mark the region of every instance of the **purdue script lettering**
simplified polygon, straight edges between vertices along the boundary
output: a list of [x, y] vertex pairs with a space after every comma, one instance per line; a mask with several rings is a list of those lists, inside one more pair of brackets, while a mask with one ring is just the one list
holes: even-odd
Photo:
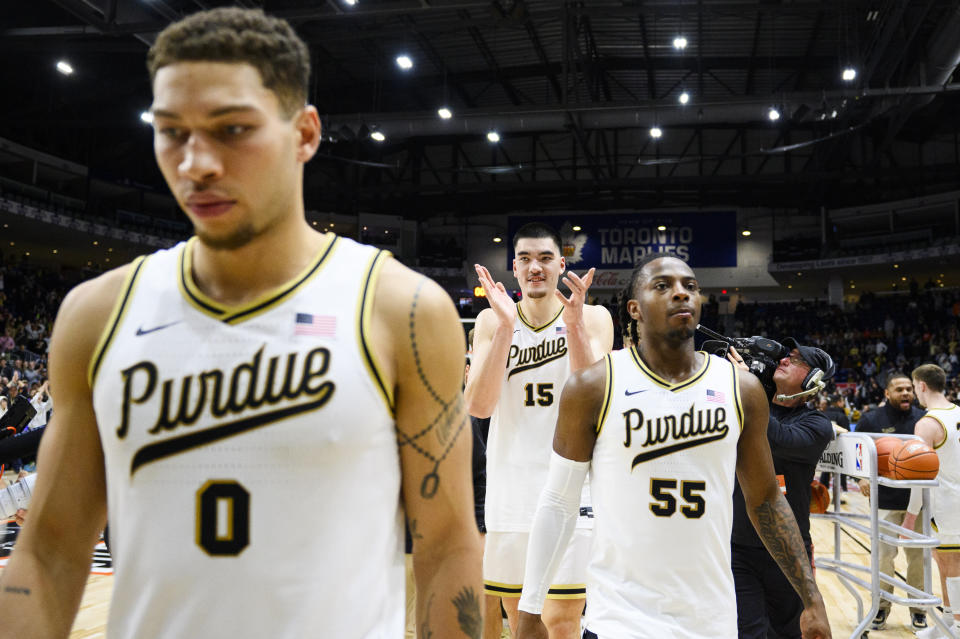
[[535, 346], [521, 348], [515, 344], [511, 345], [508, 355], [507, 367], [510, 371], [508, 377], [520, 372], [532, 369], [562, 357], [567, 354], [566, 339], [562, 336], [556, 339], [546, 340]]
[[159, 395], [154, 423], [147, 431], [153, 435], [192, 425], [206, 414], [218, 418], [267, 405], [275, 405], [284, 400], [294, 400], [302, 396], [328, 398], [334, 388], [333, 381], [321, 381], [328, 371], [330, 356], [328, 348], [315, 348], [304, 355], [296, 352], [269, 358], [264, 372], [263, 357], [264, 346], [262, 345], [250, 361], [241, 363], [228, 372], [216, 369], [186, 375], [179, 379], [160, 379], [157, 365], [149, 361], [141, 361], [121, 371], [123, 379], [123, 393], [121, 423], [116, 432], [122, 440], [128, 433], [131, 421], [131, 408], [135, 405], [147, 405]]
[[[692, 404], [687, 411], [679, 415], [667, 415], [645, 419], [642, 410], [631, 408], [623, 413], [625, 428], [624, 446], [629, 449], [636, 439], [643, 448], [657, 446], [657, 448], [638, 454], [633, 461], [632, 467], [649, 460], [695, 446], [723, 439], [729, 431], [729, 426], [726, 422], [726, 409], [721, 406], [705, 409], [697, 409]], [[638, 431], [642, 431], [638, 438], [633, 434]], [[677, 443], [662, 446], [671, 440]]]

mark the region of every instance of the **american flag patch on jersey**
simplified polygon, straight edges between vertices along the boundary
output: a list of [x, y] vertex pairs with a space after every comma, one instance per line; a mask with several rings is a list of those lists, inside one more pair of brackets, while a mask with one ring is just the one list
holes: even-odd
[[555, 334], [558, 335], [566, 335], [567, 331], [566, 327], [564, 326], [557, 326], [559, 327], [555, 327]]
[[307, 313], [297, 313], [296, 315], [294, 335], [306, 335], [326, 337], [334, 337], [336, 333], [337, 320], [335, 316], [325, 315], [315, 315]]
[[725, 394], [721, 392], [707, 389], [706, 392], [706, 400], [710, 402], [719, 403], [725, 403]]

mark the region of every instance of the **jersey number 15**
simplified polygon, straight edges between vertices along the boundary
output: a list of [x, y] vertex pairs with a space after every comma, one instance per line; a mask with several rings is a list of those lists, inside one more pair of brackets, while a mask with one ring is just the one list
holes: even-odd
[[[554, 399], [553, 388], [553, 383], [543, 383], [537, 384], [529, 383], [524, 386], [525, 398], [524, 406], [531, 406], [537, 405], [544, 406], [548, 406], [552, 404]], [[534, 394], [536, 389], [536, 399]]]

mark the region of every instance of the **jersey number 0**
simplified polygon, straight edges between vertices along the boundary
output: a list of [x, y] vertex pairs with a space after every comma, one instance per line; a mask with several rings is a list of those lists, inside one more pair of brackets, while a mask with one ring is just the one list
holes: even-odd
[[209, 480], [196, 493], [196, 512], [197, 542], [210, 556], [235, 556], [244, 550], [249, 543], [249, 529], [250, 497], [248, 491], [238, 482], [231, 480]]

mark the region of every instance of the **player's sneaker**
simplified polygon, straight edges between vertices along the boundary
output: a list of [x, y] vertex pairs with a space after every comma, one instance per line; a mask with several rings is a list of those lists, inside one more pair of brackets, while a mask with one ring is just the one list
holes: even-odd
[[870, 629], [875, 630], [880, 630], [884, 628], [886, 624], [886, 620], [889, 613], [889, 609], [880, 608], [875, 617], [871, 623]]
[[911, 625], [914, 630], [919, 630], [927, 628], [928, 626], [926, 619], [926, 614], [922, 612], [911, 613]]

